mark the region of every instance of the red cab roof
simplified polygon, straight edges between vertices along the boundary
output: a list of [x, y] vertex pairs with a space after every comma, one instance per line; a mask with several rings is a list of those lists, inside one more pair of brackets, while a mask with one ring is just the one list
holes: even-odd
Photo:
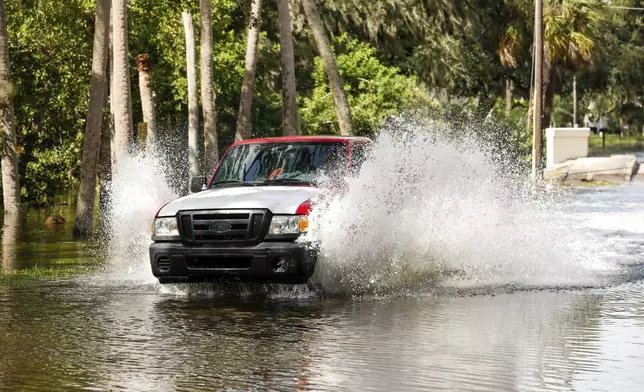
[[250, 139], [239, 141], [234, 143], [233, 146], [243, 144], [275, 143], [286, 142], [284, 143], [301, 142], [342, 142], [346, 143], [351, 142], [371, 142], [370, 138], [362, 137], [348, 137], [344, 136], [324, 135], [311, 136], [307, 135], [308, 136], [290, 136], [274, 137]]

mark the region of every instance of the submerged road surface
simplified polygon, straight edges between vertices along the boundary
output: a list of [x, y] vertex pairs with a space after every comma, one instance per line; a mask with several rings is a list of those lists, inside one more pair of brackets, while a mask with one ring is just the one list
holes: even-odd
[[561, 214], [570, 216], [571, 228], [601, 244], [601, 258], [619, 263], [624, 269], [618, 278], [596, 287], [508, 291], [490, 289], [485, 293], [432, 291], [407, 293], [396, 296], [357, 298], [336, 297], [321, 300], [313, 296], [284, 293], [261, 299], [162, 291], [155, 285], [99, 285], [85, 279], [49, 283], [0, 284], [0, 391], [46, 390], [53, 391], [99, 390], [158, 391], [248, 390], [375, 391], [641, 391], [644, 384], [644, 278], [638, 271], [644, 260], [644, 184], [630, 184], [624, 186], [576, 191]]

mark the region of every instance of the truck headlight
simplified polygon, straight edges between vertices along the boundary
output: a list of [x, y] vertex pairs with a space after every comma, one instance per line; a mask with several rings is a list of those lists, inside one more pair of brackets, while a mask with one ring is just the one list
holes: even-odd
[[164, 217], [160, 218], [156, 218], [154, 222], [154, 228], [153, 235], [159, 237], [178, 237], [179, 235], [177, 221], [177, 217]]
[[272, 218], [267, 237], [290, 235], [298, 235], [307, 231], [308, 231], [308, 217], [300, 215], [274, 215]]

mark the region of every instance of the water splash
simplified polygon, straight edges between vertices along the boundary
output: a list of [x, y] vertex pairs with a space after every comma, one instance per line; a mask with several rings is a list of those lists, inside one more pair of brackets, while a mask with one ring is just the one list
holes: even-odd
[[502, 157], [473, 137], [464, 137], [457, 141], [446, 134], [438, 123], [399, 120], [381, 132], [359, 174], [349, 180], [347, 191], [319, 201], [311, 217], [311, 230], [306, 240], [319, 243], [321, 255], [314, 278], [329, 293], [353, 293], [426, 290], [435, 285], [581, 285], [593, 283], [596, 272], [614, 269], [614, 265], [595, 257], [587, 242], [567, 227], [567, 220], [553, 215], [549, 207], [558, 203], [555, 196], [534, 198], [514, 166], [507, 166]]
[[[381, 132], [359, 174], [348, 180], [347, 189], [341, 194], [330, 192], [327, 197], [318, 201], [311, 217], [311, 231], [304, 240], [319, 244], [321, 255], [311, 286], [255, 285], [167, 285], [160, 287], [160, 293], [184, 296], [264, 296], [272, 298], [312, 298], [321, 294], [376, 294], [405, 293], [420, 295], [442, 289], [465, 288], [471, 291], [483, 287], [522, 287], [583, 286], [596, 284], [599, 276], [619, 270], [614, 259], [607, 258], [595, 235], [580, 232], [579, 216], [572, 217], [565, 209], [566, 201], [556, 194], [535, 194], [516, 164], [502, 151], [472, 136], [455, 138], [449, 127], [428, 121], [411, 121], [399, 118]], [[110, 211], [108, 276], [110, 281], [128, 284], [155, 284], [149, 265], [150, 224], [157, 208], [176, 197], [176, 179], [185, 177], [180, 168], [185, 168], [185, 162], [166, 164], [168, 158], [162, 154], [138, 154], [123, 160], [114, 175]]]
[[106, 272], [110, 283], [124, 282], [129, 284], [136, 283], [152, 283], [157, 282], [150, 270], [148, 249], [151, 242], [151, 227], [154, 215], [160, 206], [178, 197], [177, 191], [170, 184], [168, 179], [179, 175], [171, 165], [165, 164], [164, 156], [159, 153], [136, 153], [122, 159], [113, 172], [110, 192], [111, 196], [109, 205], [106, 230], [103, 234], [108, 250], [108, 264]]

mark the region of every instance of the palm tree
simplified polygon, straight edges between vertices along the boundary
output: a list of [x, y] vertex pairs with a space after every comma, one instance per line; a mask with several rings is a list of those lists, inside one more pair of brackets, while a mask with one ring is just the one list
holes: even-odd
[[454, 32], [470, 28], [477, 23], [477, 13], [481, 10], [470, 0], [464, 0], [458, 1], [446, 0], [330, 0], [324, 3], [326, 8], [335, 11], [328, 19], [330, 25], [342, 31], [350, 28], [360, 30], [363, 35], [374, 43], [379, 42], [386, 46], [391, 53], [396, 52], [393, 47], [400, 43], [401, 35], [416, 40], [431, 38], [431, 34], [439, 30], [443, 32], [449, 31]]
[[245, 69], [241, 94], [239, 112], [236, 129], [236, 141], [251, 138], [251, 114], [256, 67], [257, 57], [257, 46], [261, 17], [261, 6], [262, 0], [252, 0], [251, 13], [251, 18], [248, 31], [247, 44], [245, 62]]
[[106, 227], [108, 213], [110, 203], [109, 201], [110, 189], [112, 174], [112, 149], [113, 133], [112, 116], [110, 103], [106, 94], [104, 102], [104, 124], [108, 125], [103, 127], [101, 134], [99, 161], [99, 174], [98, 172], [100, 186], [99, 201], [99, 208], [101, 219], [101, 227]]
[[277, 4], [279, 23], [280, 44], [282, 68], [282, 89], [284, 110], [283, 115], [283, 135], [297, 135], [301, 133], [298, 118], [296, 94], [295, 72], [293, 42], [289, 0], [278, 0]]
[[[3, 221], [2, 234], [2, 246], [0, 266], [5, 273], [11, 271], [16, 268], [17, 253], [17, 249], [16, 249], [18, 234], [20, 226], [19, 218], [19, 214], [12, 213], [8, 214], [5, 214]], [[1, 4], [4, 0], [0, 0]]]
[[552, 0], [546, 4], [544, 11], [544, 56], [543, 79], [545, 89], [543, 122], [546, 126], [550, 126], [553, 102], [556, 85], [556, 78], [560, 68], [564, 67], [574, 70], [592, 67], [596, 58], [600, 56], [601, 48], [600, 42], [603, 36], [601, 28], [603, 22], [602, 3], [598, 0]]
[[[543, 19], [543, 38], [544, 46], [543, 83], [545, 88], [542, 125], [550, 126], [553, 100], [556, 89], [556, 77], [560, 67], [576, 69], [592, 66], [595, 59], [600, 54], [601, 26], [602, 21], [601, 2], [597, 0], [552, 0], [544, 2]], [[498, 52], [503, 65], [516, 68], [522, 53], [528, 52], [525, 44], [529, 35], [526, 30], [520, 27], [521, 22], [515, 21], [507, 26], [506, 30], [500, 39]], [[521, 13], [524, 20], [532, 21], [533, 6], [531, 1], [521, 0], [511, 0], [512, 5]], [[532, 90], [531, 92], [528, 124], [532, 125]]]
[[101, 132], [106, 89], [109, 34], [110, 0], [97, 0], [95, 21], [95, 25], [90, 100], [85, 130], [82, 163], [81, 168], [80, 185], [77, 202], [77, 208], [74, 226], [74, 234], [84, 236], [91, 234], [93, 226], [94, 201], [96, 194], [96, 185], [101, 137]]
[[[109, 119], [110, 131], [109, 135], [110, 147], [110, 171], [113, 164], [116, 152], [116, 143], [114, 135], [115, 131], [114, 93], [115, 88], [114, 77], [114, 37], [113, 33], [114, 29], [114, 10], [111, 6], [110, 11], [109, 40], [109, 95], [108, 93], [109, 101]], [[111, 171], [109, 176], [111, 179]]]
[[133, 131], [130, 80], [128, 57], [127, 7], [127, 0], [112, 0], [113, 46], [113, 89], [111, 96], [113, 100], [114, 120], [114, 137], [115, 141], [114, 146], [116, 151], [112, 151], [117, 167], [122, 158], [129, 152], [129, 147], [131, 135]]
[[[519, 65], [519, 53], [524, 53], [530, 50], [526, 45], [527, 38], [529, 35], [522, 20], [522, 16], [518, 15], [514, 9], [509, 4], [510, 14], [506, 17], [510, 18], [508, 23], [500, 28], [501, 35], [498, 44], [497, 54], [502, 65], [511, 69], [516, 69]], [[510, 78], [506, 77], [505, 83], [506, 101], [506, 115], [510, 114], [512, 107], [512, 94], [513, 84]]]
[[443, 100], [447, 100], [447, 88], [472, 78], [472, 73], [468, 65], [469, 48], [462, 37], [475, 37], [490, 29], [489, 26], [481, 26], [480, 16], [481, 8], [471, 0], [454, 1], [450, 0], [328, 0], [322, 3], [327, 12], [320, 11], [320, 16], [329, 30], [339, 33], [349, 33], [352, 37], [369, 42], [378, 49], [379, 53], [391, 60], [413, 70], [420, 80], [430, 86], [436, 87]]
[[154, 146], [156, 130], [156, 123], [154, 97], [151, 82], [150, 69], [151, 65], [150, 56], [147, 54], [141, 54], [136, 57], [138, 75], [139, 73], [139, 86], [143, 117], [143, 121], [147, 124], [146, 150], [151, 151]]
[[6, 214], [13, 214], [19, 212], [20, 202], [20, 190], [18, 170], [17, 146], [15, 124], [15, 117], [13, 105], [13, 87], [11, 82], [11, 78], [9, 62], [9, 45], [4, 0], [0, 0], [0, 119], [2, 130], [2, 157], [1, 161], [4, 210]]
[[216, 129], [216, 118], [213, 60], [212, 19], [212, 13], [211, 0], [200, 0], [200, 17], [201, 33], [200, 37], [201, 43], [200, 47], [201, 77], [201, 94], [204, 128], [204, 166], [205, 170], [210, 170], [214, 168], [218, 160], [218, 145]]
[[335, 103], [341, 135], [348, 136], [352, 135], [352, 119], [349, 104], [339, 72], [336, 60], [319, 15], [314, 0], [302, 0], [305, 15], [313, 34], [314, 39], [324, 66]]
[[507, 78], [506, 79], [505, 83], [506, 87], [505, 88], [506, 94], [505, 98], [506, 102], [505, 111], [505, 115], [508, 116], [511, 114], [512, 107], [513, 91], [513, 84], [511, 79]]
[[100, 183], [99, 206], [101, 221], [100, 219], [101, 228], [105, 228], [109, 225], [108, 218], [110, 203], [110, 191], [112, 176], [113, 159], [115, 155], [116, 147], [114, 135], [115, 131], [114, 98], [114, 72], [113, 27], [113, 18], [114, 10], [110, 6], [109, 29], [109, 57], [108, 61], [109, 73], [108, 79], [109, 93], [105, 96], [104, 107], [108, 126], [103, 127], [101, 137], [101, 150], [99, 159], [100, 163], [99, 179]]
[[190, 12], [186, 10], [182, 13], [185, 34], [186, 46], [187, 69], [188, 89], [188, 112], [189, 116], [188, 135], [188, 148], [189, 174], [191, 178], [197, 175], [199, 171], [198, 160], [197, 138], [198, 124], [199, 119], [198, 114], [198, 97], [196, 73], [195, 47], [194, 28], [192, 16]]

